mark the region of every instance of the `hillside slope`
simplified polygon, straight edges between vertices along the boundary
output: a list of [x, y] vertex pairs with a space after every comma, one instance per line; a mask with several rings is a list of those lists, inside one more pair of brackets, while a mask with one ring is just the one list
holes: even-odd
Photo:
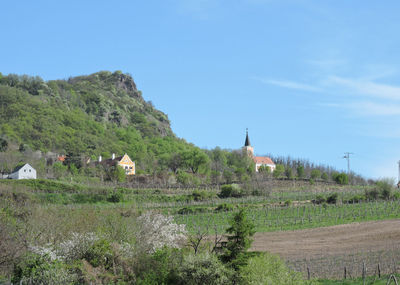
[[140, 161], [151, 161], [153, 156], [165, 153], [170, 153], [187, 148], [194, 147], [180, 139], [176, 138], [171, 129], [167, 115], [154, 108], [151, 103], [145, 101], [131, 76], [118, 71], [114, 72], [102, 71], [86, 76], [73, 77], [66, 80], [43, 81], [40, 77], [20, 76], [11, 74], [7, 76], [0, 75], [0, 137], [7, 140], [10, 145], [25, 145], [33, 150], [50, 151], [61, 153], [71, 152], [95, 156], [102, 154], [107, 155], [111, 153], [122, 154], [126, 152], [134, 159]]

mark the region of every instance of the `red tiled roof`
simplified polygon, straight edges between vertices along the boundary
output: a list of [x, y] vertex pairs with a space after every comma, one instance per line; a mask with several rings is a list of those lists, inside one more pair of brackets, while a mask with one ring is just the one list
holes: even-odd
[[275, 163], [270, 159], [272, 158], [267, 157], [263, 157], [255, 156], [254, 158], [253, 156], [253, 161], [257, 164], [266, 164], [275, 165]]
[[64, 155], [59, 156], [57, 157], [57, 161], [59, 161], [64, 162], [66, 158], [66, 156]]

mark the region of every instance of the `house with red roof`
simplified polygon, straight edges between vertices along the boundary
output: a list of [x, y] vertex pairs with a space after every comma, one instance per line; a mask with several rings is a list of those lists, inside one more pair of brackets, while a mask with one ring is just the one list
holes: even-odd
[[245, 144], [243, 148], [243, 149], [253, 160], [255, 164], [255, 168], [256, 172], [259, 172], [259, 168], [262, 167], [270, 167], [272, 173], [275, 170], [276, 166], [275, 164], [270, 157], [262, 156], [255, 156], [254, 153], [254, 148], [251, 146], [248, 134], [248, 129], [246, 129], [246, 135]]

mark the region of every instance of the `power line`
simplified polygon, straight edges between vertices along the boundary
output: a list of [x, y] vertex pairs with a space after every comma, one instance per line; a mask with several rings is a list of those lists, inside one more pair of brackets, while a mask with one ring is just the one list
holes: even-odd
[[345, 152], [345, 156], [342, 157], [346, 159], [347, 159], [348, 173], [350, 176], [350, 155], [351, 155], [355, 154], [350, 152]]

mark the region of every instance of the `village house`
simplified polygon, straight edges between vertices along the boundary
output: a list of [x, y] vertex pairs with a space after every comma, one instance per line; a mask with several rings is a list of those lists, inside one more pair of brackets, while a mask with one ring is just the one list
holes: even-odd
[[125, 170], [125, 174], [128, 175], [135, 175], [136, 171], [135, 162], [131, 160], [129, 156], [125, 153], [124, 155], [119, 157], [115, 157], [115, 154], [113, 153], [111, 158], [110, 159], [102, 160], [102, 158], [100, 155], [97, 163], [100, 164], [110, 166], [115, 166], [117, 165], [121, 167]]
[[255, 168], [256, 172], [259, 172], [260, 167], [269, 167], [271, 170], [272, 173], [274, 171], [276, 167], [275, 163], [270, 159], [272, 158], [261, 156], [254, 156], [254, 148], [251, 146], [248, 134], [248, 130], [246, 128], [246, 135], [245, 144], [243, 148], [243, 149], [253, 160], [255, 164]]
[[27, 163], [14, 169], [14, 171], [6, 178], [11, 179], [36, 179], [37, 177], [36, 171], [32, 166]]

